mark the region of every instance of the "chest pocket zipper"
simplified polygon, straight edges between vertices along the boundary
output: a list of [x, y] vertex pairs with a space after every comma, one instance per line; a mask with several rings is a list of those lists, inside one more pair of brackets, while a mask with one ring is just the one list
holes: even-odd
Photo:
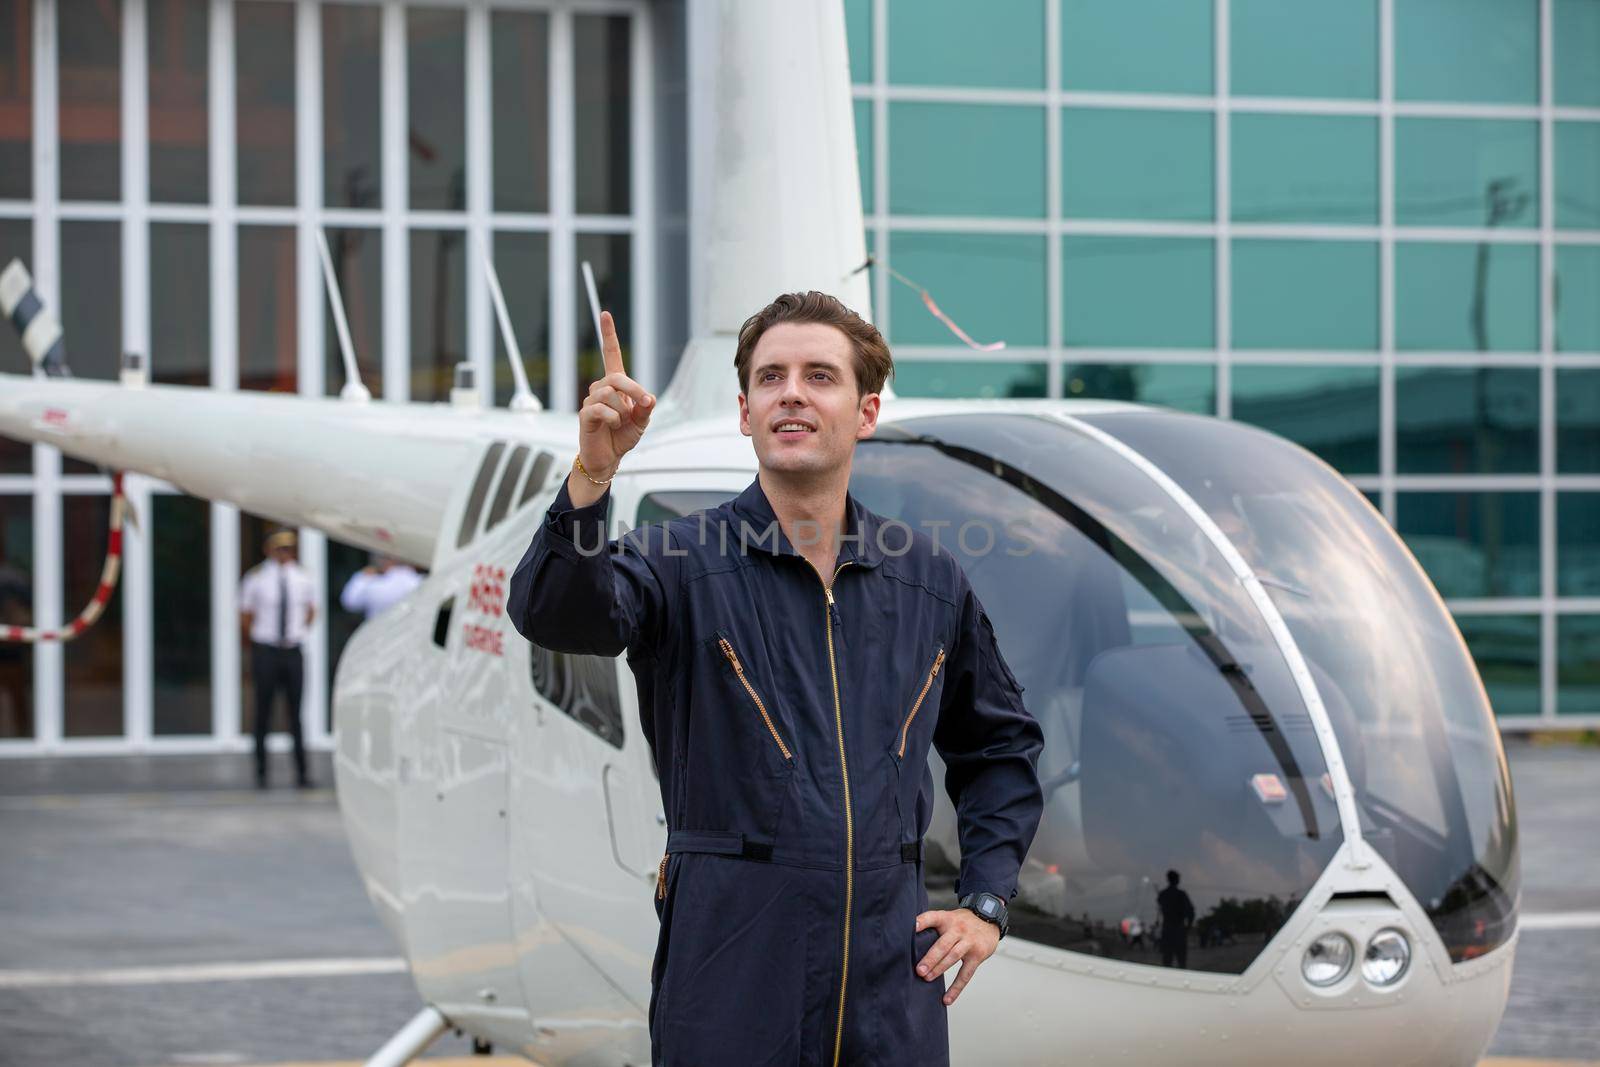
[[904, 755], [910, 726], [928, 693], [942, 666], [945, 656], [944, 648], [940, 646], [916, 700], [905, 718], [900, 731], [900, 741], [896, 755], [902, 759]]
[[760, 713], [770, 734], [786, 760], [793, 759], [792, 754], [778, 733], [765, 705], [745, 674], [743, 667], [733, 648], [727, 638], [719, 636], [718, 640], [721, 650], [730, 663], [736, 675]]

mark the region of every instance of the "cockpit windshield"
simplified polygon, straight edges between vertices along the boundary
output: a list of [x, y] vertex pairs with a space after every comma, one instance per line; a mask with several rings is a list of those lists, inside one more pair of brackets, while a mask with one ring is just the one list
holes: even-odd
[[[927, 417], [885, 426], [856, 449], [851, 490], [866, 507], [928, 533], [956, 554], [989, 614], [1007, 659], [1047, 737], [1039, 768], [1047, 807], [1011, 906], [1013, 935], [1078, 952], [1221, 973], [1240, 973], [1251, 963], [1319, 876], [1343, 840], [1326, 766], [1303, 701], [1264, 620], [1213, 544], [1167, 494], [1116, 452], [1054, 419], [1022, 415]], [[934, 906], [952, 906], [958, 856], [954, 810], [938, 788], [939, 806], [929, 833], [925, 872]]]

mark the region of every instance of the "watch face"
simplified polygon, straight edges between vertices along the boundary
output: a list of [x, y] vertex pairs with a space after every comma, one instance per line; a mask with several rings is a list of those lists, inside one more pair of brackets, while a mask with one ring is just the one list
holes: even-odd
[[995, 917], [998, 913], [998, 906], [996, 901], [992, 898], [986, 898], [981, 903], [980, 908], [983, 915], [987, 917]]

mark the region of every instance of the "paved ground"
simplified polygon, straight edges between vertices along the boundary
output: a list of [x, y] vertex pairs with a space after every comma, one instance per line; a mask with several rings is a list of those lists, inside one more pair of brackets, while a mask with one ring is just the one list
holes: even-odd
[[[358, 1060], [370, 1054], [421, 1006], [360, 887], [329, 790], [254, 792], [249, 786], [247, 757], [166, 757], [0, 762], [0, 1067], [177, 1067]], [[1569, 916], [1600, 913], [1600, 839], [1594, 830], [1594, 804], [1600, 793], [1600, 749], [1540, 748], [1519, 741], [1510, 748], [1523, 834], [1524, 913]], [[1600, 928], [1568, 922], [1553, 930], [1525, 930], [1506, 1017], [1491, 1052], [1497, 1057], [1600, 1062]], [[274, 961], [348, 960], [347, 971], [318, 977], [249, 977]], [[45, 984], [63, 971], [113, 972], [107, 984]], [[436, 1044], [430, 1058], [465, 1057], [470, 1043], [454, 1034]], [[127, 968], [216, 967], [223, 972], [190, 971], [194, 981], [172, 982], [169, 971], [140, 974]], [[319, 782], [333, 780], [323, 761]]]

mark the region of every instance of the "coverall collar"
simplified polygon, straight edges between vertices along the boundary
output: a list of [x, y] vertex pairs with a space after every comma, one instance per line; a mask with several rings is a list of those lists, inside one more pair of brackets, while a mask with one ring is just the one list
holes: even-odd
[[[742, 525], [738, 532], [742, 544], [747, 548], [755, 548], [773, 555], [789, 555], [802, 556], [785, 534], [757, 477], [733, 502], [733, 508]], [[864, 567], [874, 567], [881, 561], [883, 553], [877, 542], [879, 524], [875, 515], [860, 504], [847, 488], [845, 503], [845, 532], [841, 540], [837, 562], [841, 564], [847, 560]]]

